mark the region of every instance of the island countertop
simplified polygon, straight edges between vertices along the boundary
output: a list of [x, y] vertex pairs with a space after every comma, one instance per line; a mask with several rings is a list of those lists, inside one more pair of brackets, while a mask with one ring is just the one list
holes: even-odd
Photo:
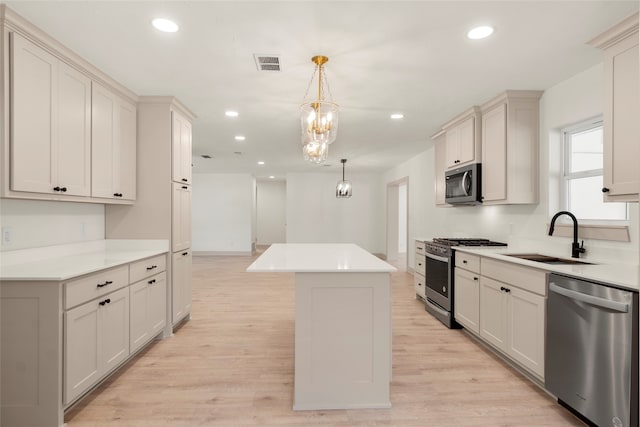
[[364, 272], [389, 273], [396, 271], [396, 268], [354, 244], [304, 243], [288, 243], [286, 244], [273, 244], [255, 261], [247, 268], [247, 272], [308, 272], [312, 273], [349, 272], [360, 273]]

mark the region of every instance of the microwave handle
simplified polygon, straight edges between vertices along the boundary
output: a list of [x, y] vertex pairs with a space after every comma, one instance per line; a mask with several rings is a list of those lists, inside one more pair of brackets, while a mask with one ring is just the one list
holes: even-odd
[[468, 186], [467, 184], [469, 179], [469, 176], [470, 172], [466, 171], [463, 175], [460, 185], [461, 185], [461, 189], [465, 196], [470, 196], [469, 191], [471, 188], [470, 182]]

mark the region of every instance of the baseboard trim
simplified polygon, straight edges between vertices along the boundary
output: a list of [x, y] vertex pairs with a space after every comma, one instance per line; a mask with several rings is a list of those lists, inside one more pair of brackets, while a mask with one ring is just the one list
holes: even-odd
[[250, 256], [254, 254], [249, 251], [192, 251], [193, 256]]

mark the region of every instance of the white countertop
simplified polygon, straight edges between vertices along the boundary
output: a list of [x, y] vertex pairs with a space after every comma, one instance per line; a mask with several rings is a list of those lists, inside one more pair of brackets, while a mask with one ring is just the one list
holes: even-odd
[[89, 242], [1, 252], [0, 257], [0, 280], [11, 281], [61, 281], [132, 262], [168, 252], [169, 248], [168, 240], [100, 240]]
[[320, 272], [324, 273], [337, 272], [395, 272], [396, 268], [354, 244], [290, 243], [288, 244], [273, 244], [253, 263], [247, 268], [247, 272]]
[[619, 287], [636, 291], [640, 291], [640, 266], [633, 264], [623, 264], [601, 263], [591, 260], [586, 261], [594, 264], [572, 264], [568, 265], [548, 264], [521, 259], [504, 255], [509, 254], [540, 253], [544, 255], [555, 256], [562, 258], [567, 258], [567, 255], [560, 255], [547, 252], [529, 252], [521, 250], [510, 249], [509, 247], [455, 247], [455, 251], [469, 253], [525, 266], [576, 277], [581, 279], [592, 280]]

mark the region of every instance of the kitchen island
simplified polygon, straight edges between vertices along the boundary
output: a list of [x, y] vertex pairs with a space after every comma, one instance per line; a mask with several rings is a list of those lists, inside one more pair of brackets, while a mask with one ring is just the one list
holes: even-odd
[[248, 268], [247, 272], [295, 272], [295, 361], [294, 410], [352, 409], [359, 408], [391, 408], [389, 392], [391, 377], [391, 293], [390, 274], [395, 268], [354, 244], [273, 244]]

